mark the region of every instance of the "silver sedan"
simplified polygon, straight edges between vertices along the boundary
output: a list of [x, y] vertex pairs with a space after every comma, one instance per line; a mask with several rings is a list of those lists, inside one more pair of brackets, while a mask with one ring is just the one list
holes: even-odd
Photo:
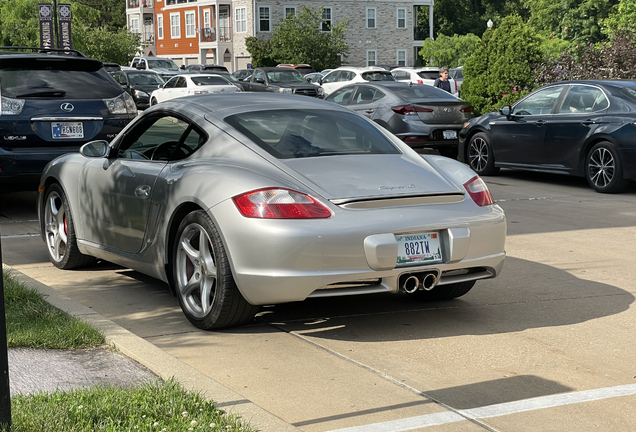
[[165, 281], [178, 298], [186, 318], [198, 328], [213, 329], [243, 324], [253, 319], [261, 305], [305, 300], [309, 298], [380, 293], [404, 293], [422, 301], [447, 300], [467, 294], [477, 280], [496, 277], [501, 271], [505, 256], [506, 219], [482, 180], [464, 164], [439, 156], [421, 156], [382, 127], [336, 104], [295, 95], [242, 93], [231, 95], [203, 95], [172, 100], [150, 108], [131, 122], [112, 142], [96, 141], [84, 145], [78, 153], [64, 155], [51, 162], [42, 174], [38, 207], [42, 234], [53, 265], [65, 270], [92, 264], [97, 259], [106, 260]]

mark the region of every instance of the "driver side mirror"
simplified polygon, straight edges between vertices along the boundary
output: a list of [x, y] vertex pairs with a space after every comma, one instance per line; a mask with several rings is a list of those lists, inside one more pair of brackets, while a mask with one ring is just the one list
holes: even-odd
[[500, 114], [507, 116], [505, 117], [510, 117], [512, 114], [512, 109], [511, 105], [508, 105], [504, 106], [499, 109]]
[[264, 84], [265, 82], [264, 78], [257, 78], [256, 77], [255, 82], [258, 83]]
[[102, 140], [95, 140], [87, 143], [80, 147], [79, 153], [84, 156], [90, 158], [94, 158], [107, 157], [109, 153], [109, 145], [108, 141]]
[[181, 65], [179, 69], [184, 70], [185, 70], [185, 65]]

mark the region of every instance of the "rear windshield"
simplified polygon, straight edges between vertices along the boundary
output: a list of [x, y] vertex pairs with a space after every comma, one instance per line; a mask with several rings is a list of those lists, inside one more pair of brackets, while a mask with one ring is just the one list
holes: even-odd
[[196, 86], [206, 85], [226, 85], [231, 84], [225, 79], [219, 76], [203, 76], [199, 77], [193, 77], [192, 80]]
[[439, 78], [439, 72], [437, 71], [419, 71], [417, 73], [420, 78], [427, 79], [435, 80], [435, 79]]
[[252, 140], [263, 149], [277, 158], [282, 159], [353, 154], [399, 154], [400, 152], [391, 141], [366, 120], [354, 113], [326, 110], [271, 110], [236, 114], [228, 117], [224, 120]]
[[304, 74], [306, 74], [315, 72], [315, 71], [312, 67], [306, 66], [304, 67], [298, 66], [294, 69]]
[[375, 71], [371, 72], [366, 72], [362, 73], [362, 77], [364, 80], [371, 81], [395, 81], [395, 79], [392, 74], [388, 71]]
[[204, 66], [203, 70], [204, 69], [206, 71], [222, 71], [227, 72], [227, 68], [222, 66]]
[[445, 91], [438, 88], [422, 84], [415, 84], [410, 86], [406, 85], [403, 87], [391, 87], [392, 90], [401, 97], [405, 99], [414, 99], [427, 98], [442, 99], [457, 100], [457, 98]]
[[122, 88], [102, 66], [98, 61], [92, 60], [45, 58], [16, 58], [12, 59], [2, 59], [0, 66], [0, 83], [3, 96], [19, 98], [55, 98], [78, 99], [92, 99], [113, 98], [122, 93]]

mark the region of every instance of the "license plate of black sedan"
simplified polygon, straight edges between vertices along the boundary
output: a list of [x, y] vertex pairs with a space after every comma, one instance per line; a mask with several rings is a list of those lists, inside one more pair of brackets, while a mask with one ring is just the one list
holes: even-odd
[[453, 130], [445, 130], [444, 129], [443, 134], [444, 139], [457, 139], [457, 131]]
[[84, 138], [83, 122], [51, 122], [52, 136], [53, 139], [65, 139], [80, 138]]
[[397, 264], [432, 263], [442, 261], [442, 256], [440, 246], [439, 235], [434, 231], [429, 233], [423, 233], [403, 235], [395, 235], [398, 246]]

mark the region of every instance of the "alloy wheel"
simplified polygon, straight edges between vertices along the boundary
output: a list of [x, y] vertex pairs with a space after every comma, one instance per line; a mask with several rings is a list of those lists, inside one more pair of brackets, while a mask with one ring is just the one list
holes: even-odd
[[201, 225], [193, 223], [187, 226], [183, 231], [179, 239], [176, 261], [176, 272], [179, 294], [182, 300], [182, 304], [193, 317], [202, 319], [209, 313], [214, 303], [217, 285], [217, 270], [211, 241], [209, 235]]
[[479, 172], [484, 170], [488, 163], [489, 154], [488, 153], [488, 145], [484, 139], [480, 137], [477, 137], [471, 141], [469, 149], [469, 162], [471, 167], [474, 170]]
[[48, 195], [45, 210], [45, 237], [51, 258], [57, 262], [61, 262], [64, 258], [68, 247], [68, 238], [67, 211], [62, 198], [57, 192], [53, 191]]
[[590, 156], [588, 166], [588, 170], [590, 181], [598, 188], [605, 188], [614, 178], [616, 168], [616, 164], [613, 155], [607, 148], [599, 147]]

